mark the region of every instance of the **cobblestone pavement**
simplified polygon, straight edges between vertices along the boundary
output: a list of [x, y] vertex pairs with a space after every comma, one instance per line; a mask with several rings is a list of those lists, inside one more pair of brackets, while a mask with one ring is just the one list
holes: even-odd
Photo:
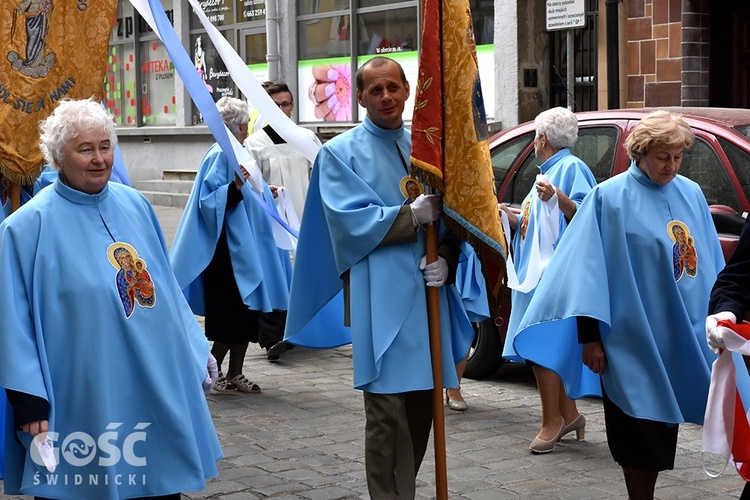
[[[183, 495], [190, 499], [250, 500], [267, 498], [324, 500], [368, 498], [364, 474], [364, 414], [361, 394], [352, 388], [351, 351], [349, 347], [319, 351], [297, 348], [284, 354], [277, 363], [267, 362], [264, 351], [251, 345], [245, 363], [245, 375], [264, 389], [260, 394], [214, 394], [207, 398], [225, 455], [219, 464], [221, 476], [210, 481], [205, 491]], [[557, 499], [591, 499], [628, 498], [620, 469], [611, 459], [606, 443], [601, 402], [594, 398], [579, 400], [579, 410], [587, 417], [586, 441], [577, 442], [571, 433], [552, 453], [532, 456], [527, 447], [540, 426], [540, 406], [533, 375], [527, 367], [505, 364], [495, 376], [479, 381], [465, 379], [461, 387], [470, 408], [465, 412], [446, 411], [445, 422], [449, 499], [493, 500], [524, 498]], [[659, 499], [738, 499], [744, 483], [732, 469], [713, 479], [702, 471], [700, 454], [701, 434], [699, 425], [682, 424], [680, 431], [675, 469], [660, 474], [655, 495]], [[434, 453], [431, 445], [418, 476], [418, 499], [434, 498]], [[180, 217], [180, 209], [156, 208], [169, 242]], [[0, 499], [31, 497], [11, 497], [0, 494]]]

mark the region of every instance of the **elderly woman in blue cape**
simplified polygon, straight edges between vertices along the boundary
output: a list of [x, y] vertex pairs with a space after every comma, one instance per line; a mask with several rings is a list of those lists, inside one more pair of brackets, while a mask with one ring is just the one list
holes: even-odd
[[535, 453], [550, 453], [563, 437], [574, 430], [579, 441], [585, 436], [585, 418], [578, 411], [575, 401], [567, 397], [559, 377], [537, 362], [537, 351], [547, 349], [543, 343], [521, 350], [515, 342], [519, 322], [535, 292], [540, 277], [558, 242], [585, 196], [596, 182], [594, 177], [585, 163], [571, 153], [570, 149], [577, 141], [578, 125], [575, 115], [565, 108], [557, 107], [540, 113], [535, 120], [536, 131], [534, 141], [534, 152], [542, 162], [537, 180], [523, 202], [520, 219], [503, 205], [503, 220], [507, 218], [514, 230], [512, 261], [508, 266], [508, 283], [512, 291], [512, 308], [502, 357], [515, 362], [531, 362], [538, 385], [542, 410], [541, 429], [528, 448]]
[[[261, 202], [276, 210], [271, 189], [261, 178], [257, 179], [263, 201], [259, 202], [250, 195], [217, 142], [204, 155], [170, 252], [171, 261], [178, 282], [195, 314], [205, 316], [205, 332], [212, 345], [212, 352], [221, 368], [225, 358], [229, 357], [226, 375], [221, 371], [215, 390], [221, 392], [260, 393], [261, 388], [243, 374], [245, 354], [251, 341], [269, 350], [282, 340], [291, 280], [291, 263], [288, 251], [277, 247], [273, 232], [274, 221], [263, 208]], [[247, 103], [237, 98], [223, 97], [216, 104], [226, 126], [241, 144], [247, 139], [249, 114]]]
[[[678, 174], [684, 152], [695, 140], [690, 127], [680, 116], [658, 110], [643, 117], [624, 142], [632, 162], [628, 171], [597, 185], [585, 199], [562, 239], [519, 326], [516, 346], [521, 350], [540, 343], [548, 346], [535, 361], [559, 373], [571, 398], [602, 394], [608, 444], [614, 460], [622, 467], [629, 498], [652, 498], [659, 472], [674, 467], [679, 422], [689, 421], [702, 425], [709, 388], [710, 366], [715, 357], [704, 341], [704, 324], [711, 288], [724, 263], [718, 237], [701, 187]], [[676, 225], [693, 238], [692, 271], [675, 275], [673, 261]]]
[[[216, 462], [222, 454], [204, 396], [219, 373], [214, 364], [212, 377], [206, 377], [211, 359], [208, 344], [172, 274], [164, 238], [153, 209], [141, 194], [126, 186], [109, 182], [116, 136], [112, 117], [92, 100], [63, 100], [41, 127], [42, 149], [48, 162], [59, 170], [59, 177], [0, 224], [0, 301], [4, 304], [0, 324], [0, 384], [10, 404], [3, 432], [6, 454], [4, 492], [47, 498], [108, 499], [153, 497], [178, 499], [181, 492], [204, 490], [207, 478], [218, 476]], [[124, 310], [116, 277], [122, 267], [113, 257], [118, 248], [125, 248], [135, 260], [145, 262], [153, 281], [152, 302], [145, 307], [137, 301], [129, 312]], [[173, 381], [165, 392], [164, 380]]]

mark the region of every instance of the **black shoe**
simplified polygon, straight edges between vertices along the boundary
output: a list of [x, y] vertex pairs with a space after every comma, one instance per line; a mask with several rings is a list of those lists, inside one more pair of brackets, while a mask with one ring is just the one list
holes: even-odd
[[293, 346], [283, 341], [280, 341], [267, 349], [267, 359], [270, 361], [275, 361], [279, 359], [281, 355], [290, 350]]

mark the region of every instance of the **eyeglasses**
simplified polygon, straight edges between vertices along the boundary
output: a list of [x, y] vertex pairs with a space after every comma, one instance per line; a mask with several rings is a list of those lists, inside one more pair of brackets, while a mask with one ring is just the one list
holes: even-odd
[[279, 108], [287, 109], [293, 106], [294, 104], [293, 102], [285, 101], [284, 102], [278, 103], [276, 103]]

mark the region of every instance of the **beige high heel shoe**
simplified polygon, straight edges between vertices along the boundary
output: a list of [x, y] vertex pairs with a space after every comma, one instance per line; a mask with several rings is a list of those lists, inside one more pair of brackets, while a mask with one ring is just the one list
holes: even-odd
[[532, 452], [538, 454], [547, 453], [553, 451], [556, 445], [562, 438], [564, 434], [565, 424], [563, 419], [561, 426], [559, 431], [555, 437], [549, 440], [544, 440], [539, 438], [538, 436], [533, 439], [529, 447]]
[[582, 414], [578, 414], [580, 415], [568, 424], [565, 425], [562, 431], [561, 438], [574, 430], [576, 431], [576, 438], [579, 442], [585, 439], [585, 428], [586, 422], [585, 418]]
[[[446, 395], [446, 404], [451, 410], [460, 411], [464, 411], [468, 408], [468, 404], [464, 401], [453, 400], [449, 396], [448, 391], [451, 389], [446, 389], [445, 393]], [[457, 389], [460, 391], [460, 385]]]

